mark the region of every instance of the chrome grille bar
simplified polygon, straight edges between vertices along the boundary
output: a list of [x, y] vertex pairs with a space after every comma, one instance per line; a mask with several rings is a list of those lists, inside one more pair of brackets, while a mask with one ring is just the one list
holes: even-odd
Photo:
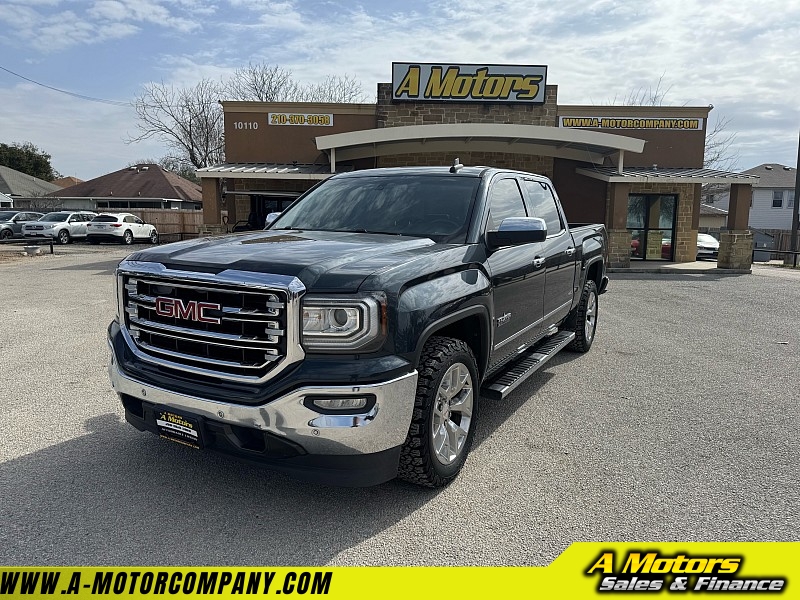
[[[132, 350], [140, 358], [160, 366], [233, 380], [251, 382], [265, 381], [303, 357], [297, 322], [301, 296], [306, 291], [301, 282], [293, 277], [227, 270], [217, 274], [196, 273], [169, 269], [160, 264], [124, 260], [117, 271], [121, 320]], [[158, 297], [172, 299], [180, 311], [155, 311]]]
[[[216, 345], [223, 347], [240, 348], [254, 350], [265, 350], [276, 344], [277, 340], [273, 342], [261, 340], [241, 338], [234, 336], [227, 336], [223, 337], [219, 334], [210, 334], [193, 330], [159, 324], [153, 325], [150, 321], [130, 319], [131, 323], [129, 328], [131, 332], [141, 331], [174, 339], [181, 339], [185, 341]], [[254, 345], [247, 345], [248, 341]], [[201, 337], [201, 333], [206, 334]]]

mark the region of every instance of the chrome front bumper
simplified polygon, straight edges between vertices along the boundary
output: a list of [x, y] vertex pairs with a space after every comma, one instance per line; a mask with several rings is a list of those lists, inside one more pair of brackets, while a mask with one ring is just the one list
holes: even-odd
[[[109, 374], [113, 387], [118, 394], [124, 394], [152, 404], [164, 406], [200, 416], [213, 421], [269, 432], [300, 445], [310, 454], [335, 455], [371, 454], [400, 446], [405, 441], [411, 421], [418, 376], [416, 371], [382, 383], [357, 386], [311, 386], [297, 389], [266, 404], [257, 406], [238, 405], [184, 395], [142, 383], [123, 373], [118, 366], [112, 350], [112, 358], [109, 367]], [[350, 396], [371, 393], [376, 399], [374, 407], [366, 414], [322, 414], [306, 407], [303, 402], [307, 396]]]

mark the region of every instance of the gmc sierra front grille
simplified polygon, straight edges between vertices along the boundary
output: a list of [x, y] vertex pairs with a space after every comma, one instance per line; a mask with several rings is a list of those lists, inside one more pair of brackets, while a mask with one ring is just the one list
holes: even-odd
[[138, 349], [145, 354], [168, 363], [215, 373], [224, 379], [262, 378], [286, 357], [288, 316], [286, 291], [278, 289], [273, 290], [208, 282], [201, 282], [125, 274], [122, 281], [122, 288], [125, 326]]

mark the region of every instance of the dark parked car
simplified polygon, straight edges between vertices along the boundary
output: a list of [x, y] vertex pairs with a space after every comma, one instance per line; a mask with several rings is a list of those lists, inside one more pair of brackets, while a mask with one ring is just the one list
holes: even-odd
[[36, 221], [44, 215], [38, 212], [24, 212], [12, 210], [10, 211], [4, 211], [0, 212], [0, 240], [5, 240], [13, 238], [22, 238], [22, 228], [24, 224], [30, 221]]

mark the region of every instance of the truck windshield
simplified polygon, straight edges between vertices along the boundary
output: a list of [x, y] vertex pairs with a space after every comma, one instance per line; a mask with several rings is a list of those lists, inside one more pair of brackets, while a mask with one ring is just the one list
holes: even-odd
[[456, 175], [450, 176], [400, 175], [394, 176], [361, 176], [330, 180], [311, 191], [276, 220], [270, 229], [284, 229], [381, 233], [430, 238], [437, 243], [464, 243], [480, 178]]

